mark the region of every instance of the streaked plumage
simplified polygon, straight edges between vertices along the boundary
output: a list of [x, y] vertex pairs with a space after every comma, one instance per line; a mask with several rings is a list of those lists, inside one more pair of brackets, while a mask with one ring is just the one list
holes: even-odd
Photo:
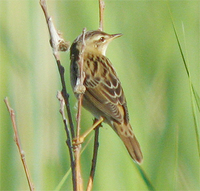
[[[110, 60], [105, 56], [105, 53], [109, 42], [118, 37], [122, 35], [119, 34], [110, 35], [101, 31], [97, 30], [98, 31], [90, 31], [86, 32], [85, 37], [85, 49], [83, 53], [83, 58], [84, 62], [83, 66], [83, 70], [85, 74], [84, 86], [87, 88], [83, 96], [83, 106], [93, 114], [96, 118], [103, 117], [105, 122], [109, 124], [119, 136], [124, 143], [130, 155], [133, 159], [139, 163], [141, 163], [143, 157], [140, 148], [139, 144], [133, 133], [131, 126], [129, 122], [129, 118], [127, 106], [125, 96], [120, 82]], [[79, 74], [79, 68], [77, 63], [80, 58], [80, 51], [82, 47], [83, 43], [81, 34], [73, 43], [70, 50], [71, 68], [70, 67], [71, 80], [71, 84], [73, 89], [75, 87], [77, 78]]]

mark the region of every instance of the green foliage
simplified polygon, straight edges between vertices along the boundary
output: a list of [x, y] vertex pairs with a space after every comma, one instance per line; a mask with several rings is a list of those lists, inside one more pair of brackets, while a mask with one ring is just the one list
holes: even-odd
[[[123, 86], [127, 99], [131, 123], [144, 153], [144, 161], [141, 167], [133, 163], [122, 143], [111, 128], [106, 125], [100, 129], [100, 146], [94, 185], [94, 190], [198, 190], [200, 183], [199, 149], [200, 125], [200, 106], [199, 35], [199, 1], [170, 1], [168, 5], [165, 1], [106, 1], [104, 30], [109, 33], [123, 33], [124, 35], [110, 44], [107, 55], [115, 67]], [[13, 139], [13, 131], [7, 110], [3, 100], [5, 96], [9, 97], [11, 105], [15, 109], [21, 142], [36, 190], [72, 190], [71, 175], [66, 175], [70, 167], [68, 152], [65, 142], [66, 137], [61, 117], [59, 113], [59, 103], [56, 97], [56, 92], [61, 89], [60, 80], [55, 62], [49, 44], [49, 35], [43, 14], [38, 1], [18, 1], [0, 1], [0, 80], [1, 84], [0, 99], [0, 190], [28, 190], [28, 186], [17, 149]], [[48, 1], [49, 11], [57, 28], [61, 31], [66, 39], [72, 42], [81, 32], [84, 27], [90, 30], [98, 28], [98, 1]], [[82, 171], [86, 186], [90, 168], [92, 155], [92, 142], [91, 140], [82, 154]], [[76, 110], [74, 109], [76, 102], [71, 89], [69, 79], [69, 53], [61, 53], [61, 60], [66, 70], [67, 85], [70, 94], [71, 108], [75, 119]], [[83, 133], [92, 123], [92, 115], [83, 109], [82, 128]], [[67, 176], [65, 183], [61, 182], [65, 175]]]

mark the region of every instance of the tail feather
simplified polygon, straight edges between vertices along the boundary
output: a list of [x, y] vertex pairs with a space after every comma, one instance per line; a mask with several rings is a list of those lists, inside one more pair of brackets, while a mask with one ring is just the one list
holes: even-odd
[[114, 123], [114, 131], [115, 129], [118, 135], [121, 139], [125, 145], [129, 153], [133, 160], [134, 160], [139, 163], [141, 163], [143, 159], [143, 156], [141, 151], [140, 146], [134, 134], [133, 133], [132, 129], [130, 125], [131, 124], [124, 125], [126, 124], [122, 124]]

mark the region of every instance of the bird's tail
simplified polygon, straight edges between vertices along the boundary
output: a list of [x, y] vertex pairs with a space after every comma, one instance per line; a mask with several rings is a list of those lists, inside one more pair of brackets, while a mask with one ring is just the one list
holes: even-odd
[[133, 132], [130, 124], [121, 124], [114, 122], [113, 125], [114, 129], [122, 140], [126, 147], [129, 153], [133, 160], [137, 162], [137, 163], [141, 163], [143, 159], [143, 156], [141, 151], [140, 146]]

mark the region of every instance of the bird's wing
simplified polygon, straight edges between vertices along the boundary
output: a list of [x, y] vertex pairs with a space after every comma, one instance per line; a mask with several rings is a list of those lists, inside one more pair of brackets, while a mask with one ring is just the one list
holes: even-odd
[[86, 99], [91, 102], [93, 106], [97, 108], [109, 118], [111, 118], [118, 122], [118, 123], [127, 122], [129, 121], [128, 116], [128, 112], [126, 104], [126, 100], [124, 94], [121, 84], [111, 63], [107, 57], [101, 55], [97, 56], [95, 56], [89, 55], [91, 56], [87, 56], [87, 60], [85, 60], [84, 69], [85, 75], [85, 79], [84, 84], [86, 88], [86, 91], [84, 95], [85, 99]]

